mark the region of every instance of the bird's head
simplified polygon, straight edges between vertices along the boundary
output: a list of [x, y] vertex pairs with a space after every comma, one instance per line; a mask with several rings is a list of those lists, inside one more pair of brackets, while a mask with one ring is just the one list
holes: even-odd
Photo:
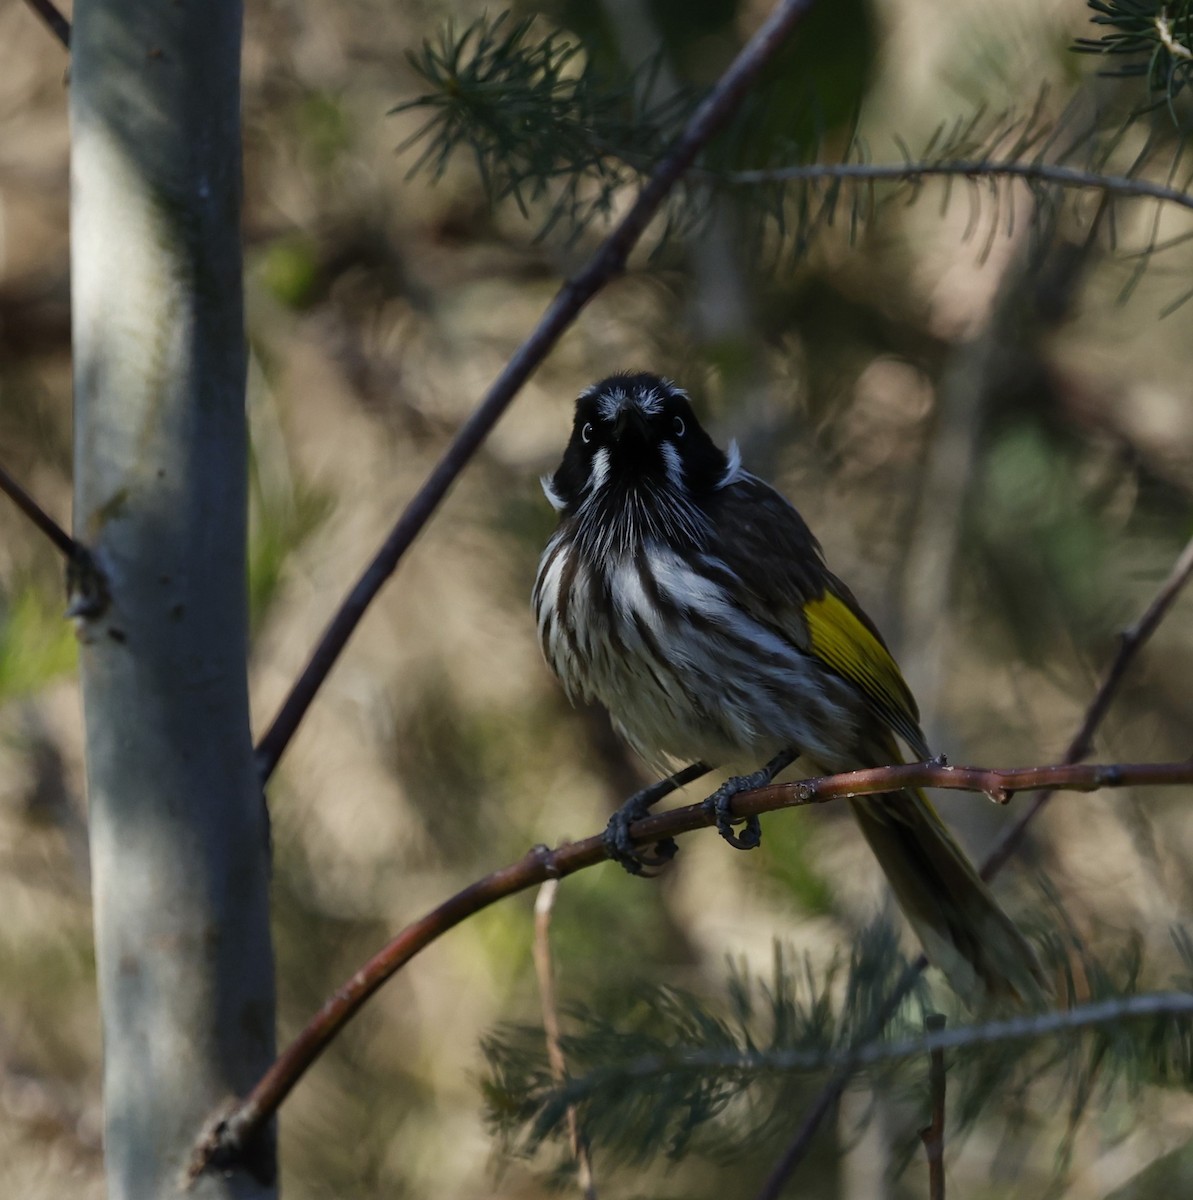
[[616, 374], [586, 389], [577, 399], [573, 431], [558, 471], [543, 480], [544, 490], [555, 509], [569, 515], [588, 503], [601, 504], [650, 495], [662, 501], [694, 502], [732, 481], [740, 471], [740, 460], [735, 443], [727, 454], [718, 448], [696, 419], [687, 394], [672, 381], [650, 374]]

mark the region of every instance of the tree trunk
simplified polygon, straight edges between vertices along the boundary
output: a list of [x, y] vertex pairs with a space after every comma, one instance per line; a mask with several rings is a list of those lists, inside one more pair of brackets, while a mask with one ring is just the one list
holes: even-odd
[[[239, 68], [242, 5], [221, 0], [198, 4], [121, 0], [77, 0], [72, 41], [72, 268], [76, 443], [75, 536], [92, 550], [108, 591], [102, 612], [80, 620], [98, 978], [104, 1035], [105, 1145], [110, 1200], [156, 1200], [179, 1193], [191, 1148], [210, 1110], [254, 1081], [274, 1055], [274, 995], [268, 917], [268, 827], [252, 757], [247, 696], [245, 351], [239, 237], [240, 179]], [[245, 1167], [204, 1177], [192, 1196], [264, 1197], [274, 1195], [272, 1136]]]

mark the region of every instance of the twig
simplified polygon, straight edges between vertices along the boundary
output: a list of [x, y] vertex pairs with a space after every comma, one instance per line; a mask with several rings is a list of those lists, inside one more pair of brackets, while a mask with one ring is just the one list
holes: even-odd
[[80, 549], [79, 545], [21, 486], [4, 468], [0, 465], [0, 488], [55, 546], [68, 559], [75, 557]]
[[701, 149], [726, 122], [758, 76], [811, 5], [814, 0], [780, 0], [692, 116], [680, 136], [662, 158], [629, 211], [577, 276], [563, 285], [528, 338], [520, 346], [419, 490], [329, 624], [306, 666], [256, 750], [261, 779], [267, 781], [317, 693], [367, 609], [455, 481], [527, 379], [587, 303], [608, 282], [623, 271], [629, 254], [667, 195]]
[[1111, 998], [1038, 1014], [1000, 1019], [933, 1032], [923, 1038], [900, 1042], [883, 1042], [870, 1046], [861, 1057], [862, 1065], [871, 1065], [882, 1061], [911, 1057], [924, 1052], [959, 1050], [974, 1046], [1036, 1039], [1053, 1034], [1082, 1030], [1127, 1019], [1167, 1016], [1193, 1016], [1193, 992], [1170, 991]]
[[1171, 785], [1193, 781], [1193, 760], [1170, 763], [1119, 764], [1088, 764], [1066, 763], [1037, 767], [1002, 769], [948, 766], [940, 761], [873, 768], [762, 787], [743, 795], [734, 805], [734, 816], [745, 816], [785, 807], [821, 803], [854, 795], [866, 795], [892, 790], [917, 787], [980, 792], [996, 804], [1004, 805], [1018, 792], [1042, 790], [1089, 791], [1128, 786]]
[[1169, 54], [1176, 58], [1187, 60], [1193, 60], [1193, 53], [1183, 44], [1175, 40], [1172, 34], [1167, 9], [1163, 8], [1155, 18], [1154, 23], [1160, 40]]
[[[929, 1081], [931, 1100], [931, 1119], [929, 1125], [919, 1131], [928, 1164], [929, 1186], [929, 1200], [945, 1200], [944, 1144], [946, 1079], [943, 1047], [935, 1046], [930, 1050]], [[943, 1031], [946, 1021], [944, 1014], [932, 1013], [925, 1016], [925, 1029], [929, 1035]]]
[[824, 1052], [797, 1048], [728, 1047], [672, 1048], [661, 1054], [646, 1054], [621, 1063], [606, 1063], [587, 1076], [571, 1081], [563, 1093], [570, 1102], [579, 1103], [597, 1092], [681, 1071], [744, 1076], [808, 1073], [849, 1066], [852, 1070], [979, 1046], [1031, 1041], [1130, 1020], [1193, 1017], [1193, 993], [1174, 990], [1092, 1001], [1065, 1009], [944, 1028], [942, 1023], [921, 1036], [892, 1041], [880, 1037], [850, 1049]]
[[[560, 879], [608, 859], [603, 834], [555, 848], [536, 847], [519, 861], [478, 880], [402, 931], [350, 978], [329, 999], [245, 1098], [216, 1116], [197, 1148], [190, 1171], [194, 1178], [209, 1165], [231, 1162], [275, 1111], [307, 1069], [367, 1000], [396, 972], [433, 941], [475, 913], [501, 899], [553, 879]], [[738, 817], [915, 786], [978, 791], [1003, 803], [1015, 792], [1041, 788], [1092, 791], [1098, 788], [1193, 783], [1193, 761], [1171, 763], [1066, 765], [1008, 770], [954, 767], [933, 763], [890, 766], [757, 789], [734, 797], [733, 812]], [[630, 836], [635, 845], [652, 844], [714, 823], [717, 816], [698, 803], [647, 817], [631, 825]], [[907, 971], [875, 1025], [860, 1041], [874, 1038], [897, 1008], [927, 961], [921, 958]], [[849, 1075], [846, 1071], [838, 1086], [844, 1087]], [[835, 1095], [824, 1104], [830, 1109]]]
[[[1193, 572], [1193, 539], [1189, 540], [1166, 580], [1138, 620], [1122, 633], [1119, 648], [1066, 752], [1066, 763], [1072, 763], [1087, 754], [1090, 744], [1129, 665], [1162, 620]], [[820, 1124], [837, 1102], [855, 1068], [847, 1062], [829, 1079], [814, 1100], [754, 1200], [778, 1200], [788, 1180], [809, 1149]], [[1045, 790], [1032, 801], [1024, 813], [997, 843], [982, 865], [981, 876], [988, 881], [994, 878], [1022, 843], [1029, 825], [1049, 800], [1052, 790]], [[909, 968], [860, 1040], [875, 1037], [897, 1010], [928, 963], [922, 954]]]
[[[1067, 748], [1063, 761], [1073, 764], [1091, 753], [1093, 739], [1130, 664], [1142, 646], [1151, 636], [1193, 574], [1193, 539], [1189, 540], [1176, 561], [1168, 577], [1140, 617], [1121, 634], [1117, 651], [1086, 712], [1081, 725]], [[1003, 835], [983, 863], [981, 874], [986, 881], [992, 879], [1019, 848], [1030, 824], [1051, 798], [1052, 792], [1045, 790], [1035, 797], [1022, 815]]]
[[27, 3], [43, 21], [66, 49], [70, 48], [71, 24], [54, 4], [52, 0], [26, 0]]
[[1128, 176], [1112, 175], [1062, 165], [1012, 159], [989, 160], [977, 159], [956, 159], [932, 162], [874, 163], [822, 163], [767, 169], [737, 171], [718, 176], [704, 172], [710, 181], [746, 186], [790, 182], [906, 182], [933, 177], [974, 179], [983, 178], [1018, 178], [1065, 187], [1089, 188], [1109, 194], [1166, 201], [1193, 210], [1193, 196], [1179, 188]]
[[[557, 879], [549, 879], [540, 886], [535, 905], [535, 925], [534, 958], [539, 989], [548, 1058], [553, 1078], [561, 1087], [567, 1079], [566, 1061], [563, 1055], [555, 991], [550, 936], [551, 917], [559, 883]], [[577, 1166], [577, 1176], [584, 1200], [597, 1200], [589, 1147], [580, 1127], [577, 1106], [571, 1103], [565, 1111], [570, 1149]]]
[[105, 611], [110, 600], [107, 579], [95, 558], [85, 545], [71, 537], [16, 481], [4, 468], [0, 465], [0, 488], [67, 559], [66, 579], [68, 596], [68, 604], [65, 615], [78, 621], [94, 620]]

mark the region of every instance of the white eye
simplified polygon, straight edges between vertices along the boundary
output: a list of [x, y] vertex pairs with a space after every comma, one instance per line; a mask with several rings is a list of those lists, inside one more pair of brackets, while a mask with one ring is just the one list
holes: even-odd
[[682, 437], [685, 433], [686, 429], [684, 421], [678, 415], [674, 419], [674, 426], [675, 432], [678, 437]]
[[585, 423], [581, 431], [582, 440], [586, 445], [591, 441], [593, 433], [593, 427], [591, 423]]

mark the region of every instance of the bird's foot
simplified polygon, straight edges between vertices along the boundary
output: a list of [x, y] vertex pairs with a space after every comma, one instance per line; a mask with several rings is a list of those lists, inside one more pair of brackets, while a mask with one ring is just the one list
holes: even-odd
[[[798, 757], [798, 751], [786, 750], [776, 756], [760, 769], [750, 774], [730, 778], [703, 802], [705, 810], [715, 816], [717, 829], [723, 838], [737, 849], [754, 849], [761, 843], [761, 827], [758, 815], [750, 815], [743, 818], [735, 817], [732, 810], [733, 801], [738, 795], [770, 784], [779, 773]], [[734, 820], [744, 820], [744, 826], [740, 834], [733, 829]]]
[[666, 838], [656, 843], [651, 852], [635, 846], [630, 837], [630, 826], [649, 814], [649, 804], [639, 803], [640, 791], [612, 815], [603, 835], [603, 841], [609, 857], [631, 874], [648, 877], [654, 875], [676, 855], [678, 847], [674, 839]]
[[652, 876], [676, 856], [678, 849], [675, 840], [668, 837], [657, 842], [651, 851], [645, 852], [634, 844], [629, 831], [633, 824], [649, 815], [651, 808], [666, 795], [703, 774], [710, 768], [698, 762], [634, 794], [611, 816], [603, 835], [603, 841], [609, 857], [633, 875]]

